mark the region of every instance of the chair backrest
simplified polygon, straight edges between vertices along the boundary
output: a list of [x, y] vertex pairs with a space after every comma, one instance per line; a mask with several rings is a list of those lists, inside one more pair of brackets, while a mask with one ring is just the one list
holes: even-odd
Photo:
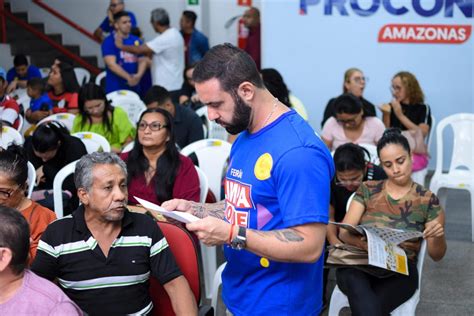
[[56, 113], [58, 114], [53, 114], [41, 120], [37, 125], [40, 125], [47, 122], [52, 121], [57, 121], [61, 123], [70, 131], [72, 130], [75, 115], [70, 113]]
[[110, 99], [111, 103], [114, 107], [121, 107], [127, 113], [129, 118], [134, 126], [138, 121], [142, 112], [147, 109], [145, 105], [141, 100], [134, 97], [124, 96], [118, 96]]
[[125, 153], [129, 152], [133, 149], [134, 143], [134, 141], [133, 141], [129, 143], [124, 147], [123, 148], [121, 152], [121, 153]]
[[118, 90], [109, 93], [106, 95], [107, 99], [111, 101], [116, 98], [128, 97], [129, 98], [134, 98], [138, 100], [141, 100], [139, 95], [135, 92], [130, 90]]
[[348, 212], [350, 205], [356, 193], [357, 192], [353, 192], [350, 196], [348, 200], [347, 199], [346, 208], [346, 213]]
[[430, 130], [428, 134], [428, 138], [426, 139], [427, 149], [429, 153], [430, 151], [431, 145], [435, 134], [436, 126], [436, 119], [432, 114], [431, 116], [431, 123]]
[[74, 173], [76, 164], [77, 164], [78, 160], [76, 160], [63, 167], [56, 175], [53, 181], [53, 190], [54, 206], [54, 210], [58, 219], [63, 217], [64, 213], [63, 208], [62, 189], [62, 185], [66, 177]]
[[74, 70], [76, 77], [77, 80], [80, 86], [81, 86], [85, 83], [89, 82], [91, 76], [89, 71], [83, 68], [79, 67], [75, 67]]
[[198, 174], [200, 186], [200, 201], [201, 203], [205, 203], [209, 188], [209, 185], [208, 180], [206, 175], [199, 167], [195, 166], [195, 168]]
[[443, 133], [445, 128], [451, 126], [453, 133], [453, 148], [451, 154], [451, 160], [449, 168], [449, 173], [456, 173], [457, 170], [467, 169], [471, 172], [474, 172], [474, 114], [470, 113], [459, 113], [447, 117], [441, 120], [436, 127], [437, 153], [435, 175], [442, 174], [444, 158], [443, 156], [444, 148]]
[[204, 123], [206, 127], [205, 131], [207, 131], [207, 138], [219, 139], [227, 141], [229, 135], [225, 129], [224, 127], [213, 121], [209, 120], [207, 105], [196, 110], [196, 114], [202, 118]]
[[19, 131], [20, 132], [20, 134], [23, 128], [24, 123], [24, 119], [22, 115], [21, 114], [19, 115], [18, 116], [19, 123], [17, 129], [16, 127], [17, 131]]
[[223, 170], [226, 164], [227, 158], [229, 157], [232, 144], [219, 139], [203, 139], [190, 144], [181, 150], [181, 154], [188, 156], [193, 153], [197, 156], [200, 169], [206, 174], [209, 182], [209, 188], [219, 200], [221, 189]]
[[208, 138], [208, 133], [210, 126], [210, 121], [207, 114], [207, 106], [203, 106], [195, 111], [195, 112], [201, 119], [203, 124], [204, 138]]
[[48, 77], [51, 69], [49, 68], [51, 67], [43, 67], [39, 69], [41, 74], [42, 78], [44, 78]]
[[[180, 269], [184, 276], [188, 282], [197, 302], [200, 303], [200, 281], [198, 255], [195, 243], [189, 233], [182, 228], [170, 223], [164, 222], [158, 222], [158, 224], [165, 237]], [[162, 316], [175, 315], [173, 311], [169, 297], [164, 289], [155, 278], [150, 278], [150, 295], [152, 299], [154, 307], [153, 314]]]
[[34, 165], [30, 162], [28, 160], [27, 166], [28, 164], [28, 193], [27, 197], [30, 198], [31, 198], [32, 193], [36, 183], [36, 171]]
[[97, 152], [109, 152], [111, 151], [111, 147], [109, 143], [105, 137], [99, 134], [91, 132], [78, 132], [71, 135], [80, 138], [81, 140], [84, 144], [88, 153]]
[[0, 147], [4, 148], [5, 149], [11, 144], [23, 145], [24, 141], [23, 137], [22, 136], [15, 128], [7, 126], [3, 126], [2, 129], [0, 140]]
[[369, 152], [370, 156], [371, 157], [368, 157], [366, 152], [364, 152], [365, 157], [371, 162], [376, 165], [380, 165], [380, 161], [377, 152], [377, 148], [376, 146], [372, 144], [367, 144], [363, 143], [358, 145], [364, 148]]
[[96, 77], [95, 82], [96, 85], [101, 86], [101, 82], [102, 80], [106, 75], [106, 71], [104, 71], [100, 72]]

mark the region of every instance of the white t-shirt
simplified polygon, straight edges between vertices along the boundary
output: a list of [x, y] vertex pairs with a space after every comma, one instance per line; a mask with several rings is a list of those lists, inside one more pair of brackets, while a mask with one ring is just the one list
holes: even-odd
[[153, 85], [161, 85], [169, 91], [180, 90], [183, 82], [183, 75], [185, 63], [184, 46], [184, 39], [178, 30], [174, 28], [170, 28], [152, 40], [145, 44], [154, 52], [152, 62], [152, 71]]

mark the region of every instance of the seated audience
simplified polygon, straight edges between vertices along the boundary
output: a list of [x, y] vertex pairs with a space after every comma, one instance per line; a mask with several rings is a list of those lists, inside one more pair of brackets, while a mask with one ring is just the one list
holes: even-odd
[[33, 119], [32, 114], [39, 111], [42, 112], [41, 117], [43, 118], [48, 116], [52, 114], [53, 102], [45, 91], [45, 85], [43, 80], [39, 78], [34, 78], [27, 81], [27, 93], [30, 98], [30, 104], [29, 108], [25, 112], [25, 116], [29, 123], [34, 124], [39, 121]]
[[[383, 104], [380, 108], [383, 114], [383, 121], [386, 127], [395, 127], [405, 131], [414, 131], [419, 130], [425, 138], [428, 136], [431, 126], [431, 111], [428, 105], [424, 104], [424, 95], [418, 81], [414, 75], [408, 72], [403, 71], [396, 74], [392, 80], [392, 91], [393, 99], [387, 104]], [[419, 152], [413, 152], [413, 171], [417, 171], [426, 168], [428, 164], [428, 157], [427, 153]]]
[[[350, 93], [360, 99], [364, 112], [367, 116], [376, 116], [375, 106], [370, 102], [363, 97], [363, 94], [368, 78], [365, 77], [361, 70], [355, 68], [351, 68], [346, 71], [344, 75], [343, 90], [343, 94]], [[328, 118], [336, 116], [334, 101], [337, 99], [333, 97], [328, 103], [325, 109], [322, 122], [321, 123], [321, 127], [323, 127]]]
[[289, 108], [293, 108], [303, 119], [308, 120], [307, 112], [304, 106], [301, 102], [294, 102], [298, 99], [291, 95], [290, 91], [288, 89], [286, 84], [283, 79], [282, 75], [275, 69], [271, 68], [261, 69], [261, 75], [265, 85], [272, 95], [276, 97], [281, 102], [288, 106]]
[[[36, 186], [32, 198], [42, 205], [50, 209], [54, 209], [54, 203], [52, 189], [55, 176], [66, 165], [81, 158], [87, 151], [82, 141], [78, 138], [71, 136], [67, 130], [56, 121], [52, 121], [39, 125], [31, 137], [27, 138], [24, 145], [28, 160], [32, 163], [36, 170]], [[77, 195], [72, 176], [68, 176], [63, 183], [63, 188], [64, 214], [66, 215], [76, 208], [78, 203]]]
[[[365, 224], [374, 226], [422, 232], [427, 244], [427, 252], [433, 260], [438, 261], [442, 259], [447, 249], [444, 231], [445, 216], [438, 199], [433, 193], [411, 180], [412, 161], [410, 149], [407, 139], [401, 135], [399, 130], [388, 129], [384, 134], [377, 146], [377, 151], [383, 168], [389, 179], [380, 181], [368, 181], [361, 184], [342, 222], [353, 225]], [[400, 244], [407, 254], [409, 276], [374, 267], [362, 270], [357, 267], [338, 268], [336, 272], [337, 283], [342, 292], [347, 295], [351, 309], [353, 315], [387, 315], [410, 298], [416, 290], [418, 285], [417, 256], [422, 240], [411, 240]], [[339, 238], [346, 243], [367, 250], [367, 241], [359, 236], [351, 234], [348, 230], [340, 229]], [[372, 274], [377, 269], [378, 277]]]
[[120, 12], [126, 12], [130, 17], [131, 27], [137, 27], [137, 24], [135, 16], [132, 12], [125, 11], [125, 7], [124, 0], [110, 0], [109, 6], [107, 10], [107, 15], [102, 22], [97, 28], [94, 32], [94, 36], [102, 42], [106, 38], [105, 34], [112, 34], [114, 30], [114, 15]]
[[331, 151], [335, 150], [340, 145], [350, 142], [358, 144], [369, 144], [376, 145], [385, 130], [385, 127], [381, 120], [376, 117], [367, 116], [364, 111], [361, 100], [351, 94], [343, 94], [334, 101], [335, 109], [335, 117], [330, 117], [326, 122], [322, 131], [321, 137]]
[[190, 200], [199, 202], [200, 194], [200, 187], [198, 175], [191, 159], [180, 154], [175, 146], [173, 119], [170, 113], [163, 109], [147, 109], [141, 116], [137, 128], [137, 135], [132, 151], [122, 154], [121, 158], [127, 162], [129, 203], [136, 204], [135, 196], [157, 204], [175, 198]]
[[[78, 95], [79, 87], [73, 66], [65, 62], [56, 63], [56, 60], [54, 65], [53, 63], [47, 82], [49, 88], [48, 97], [52, 100], [54, 105], [53, 109], [53, 113], [61, 113], [68, 112], [74, 114], [78, 114]], [[33, 115], [35, 120], [40, 120], [34, 114]]]
[[23, 150], [20, 146], [14, 145], [10, 145], [7, 150], [0, 151], [0, 205], [14, 208], [21, 212], [28, 222], [30, 229], [30, 235], [31, 241], [30, 245], [29, 258], [28, 262], [31, 263], [36, 255], [36, 251], [40, 237], [48, 225], [50, 223], [56, 219], [55, 213], [33, 201], [27, 197], [28, 189], [28, 170], [27, 161], [23, 155]]
[[180, 105], [189, 106], [194, 110], [196, 110], [204, 105], [200, 101], [195, 89], [194, 81], [193, 81], [192, 77], [196, 64], [185, 67], [184, 75], [184, 79], [182, 87], [180, 91], [179, 102]]
[[28, 251], [30, 247], [30, 234], [27, 221], [17, 210], [1, 205], [0, 210], [0, 310], [0, 315], [68, 315], [75, 316], [83, 315], [82, 311], [53, 283], [38, 276], [34, 273], [27, 269]]
[[[147, 215], [130, 212], [126, 209], [127, 199], [127, 171], [125, 163], [115, 154], [106, 152], [96, 152], [82, 157], [75, 169], [75, 182], [82, 205], [69, 217], [62, 218], [49, 225], [42, 237], [32, 269], [37, 274], [50, 280], [56, 279], [65, 293], [89, 315], [107, 315], [130, 314], [145, 315], [151, 312], [153, 307], [149, 292], [149, 277], [156, 277], [170, 297], [174, 312], [178, 315], [197, 315], [197, 308], [193, 293], [176, 263], [169, 246], [157, 224]], [[60, 245], [71, 245], [70, 251], [65, 251]]]
[[[148, 66], [146, 57], [126, 52], [119, 49], [115, 44], [115, 34], [111, 34], [102, 42], [102, 53], [106, 67], [106, 78], [105, 91], [108, 93], [119, 90], [131, 90], [141, 95], [140, 82]], [[130, 17], [127, 12], [122, 11], [114, 14], [114, 26], [117, 34], [123, 38], [123, 42], [127, 45], [139, 45], [143, 43], [140, 38], [131, 34], [131, 28]]]
[[7, 78], [8, 84], [7, 92], [10, 93], [19, 88], [23, 89], [27, 87], [27, 81], [33, 78], [42, 78], [40, 70], [34, 65], [29, 65], [28, 61], [25, 55], [21, 54], [15, 56], [13, 61], [14, 67], [9, 70], [7, 74]]
[[185, 65], [187, 66], [195, 64], [201, 60], [209, 49], [209, 42], [207, 37], [202, 33], [195, 28], [195, 23], [197, 19], [197, 16], [195, 12], [187, 10], [184, 10], [182, 14], [180, 21], [180, 31], [184, 39], [185, 49]]
[[144, 101], [148, 109], [161, 108], [166, 110], [173, 116], [174, 134], [176, 142], [181, 149], [190, 144], [196, 141], [204, 138], [204, 135], [201, 118], [190, 108], [181, 106], [177, 106], [173, 103], [171, 95], [166, 89], [160, 86], [153, 86], [145, 95]]
[[6, 126], [11, 126], [15, 128], [19, 127], [19, 116], [20, 108], [16, 100], [9, 96], [6, 91], [7, 87], [6, 74], [4, 69], [0, 67], [0, 121]]
[[72, 133], [85, 131], [97, 133], [105, 137], [111, 146], [111, 150], [118, 153], [122, 151], [122, 148], [132, 141], [135, 135], [135, 129], [130, 121], [126, 112], [121, 107], [113, 107], [107, 99], [105, 94], [102, 88], [93, 83], [89, 83], [82, 86], [79, 96], [79, 109], [80, 113], [75, 117], [72, 130]]

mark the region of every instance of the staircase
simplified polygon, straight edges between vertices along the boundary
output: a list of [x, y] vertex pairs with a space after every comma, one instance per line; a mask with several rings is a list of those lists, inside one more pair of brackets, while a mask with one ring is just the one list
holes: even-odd
[[[10, 45], [12, 55], [23, 54], [30, 57], [30, 63], [40, 68], [45, 67], [50, 67], [57, 56], [62, 56], [61, 52], [40, 39], [30, 32], [24, 29], [9, 19], [6, 19], [7, 41]], [[19, 12], [17, 13], [13, 13], [16, 17], [24, 21], [42, 33], [46, 35], [54, 41], [62, 45], [62, 35], [60, 34], [45, 34], [44, 23], [28, 23], [28, 14], [23, 12]], [[98, 67], [97, 56], [81, 56], [79, 45], [63, 45], [63, 46], [74, 54], [82, 58], [91, 65]], [[5, 3], [5, 10], [11, 12], [9, 3]]]

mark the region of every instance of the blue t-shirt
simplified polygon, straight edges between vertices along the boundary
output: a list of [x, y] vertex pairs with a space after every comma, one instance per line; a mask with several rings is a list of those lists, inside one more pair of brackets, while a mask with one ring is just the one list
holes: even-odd
[[[111, 55], [116, 56], [116, 63], [122, 67], [128, 74], [134, 74], [138, 72], [138, 58], [141, 56], [120, 50], [115, 44], [115, 39], [113, 33], [106, 38], [102, 44], [102, 53], [103, 57]], [[122, 89], [133, 90], [139, 93], [139, 83], [134, 87], [128, 86], [127, 81], [114, 73], [106, 66], [106, 78], [105, 83], [106, 93], [107, 93]], [[123, 39], [123, 44], [126, 45], [140, 46], [143, 42], [137, 37], [130, 34], [127, 38]]]
[[33, 65], [29, 65], [28, 67], [26, 76], [20, 77], [17, 73], [14, 67], [13, 67], [8, 71], [7, 76], [7, 80], [10, 84], [15, 78], [18, 78], [18, 80], [28, 80], [34, 78], [42, 78], [40, 70], [35, 66]]
[[30, 110], [33, 112], [40, 110], [52, 110], [53, 106], [53, 102], [49, 97], [47, 93], [44, 93], [43, 95], [36, 99], [31, 99], [30, 104]]
[[[115, 30], [114, 29], [113, 25], [110, 25], [109, 22], [109, 18], [107, 17], [105, 17], [99, 27], [101, 28], [103, 32], [107, 33], [111, 33]], [[137, 26], [136, 18], [132, 12], [126, 11], [129, 15], [131, 20], [131, 24], [132, 28]]]
[[[317, 137], [312, 129], [294, 110], [281, 115], [278, 119], [254, 134], [247, 132], [241, 133], [232, 147], [229, 166], [226, 176], [225, 191], [226, 202], [225, 215], [227, 221], [246, 227], [263, 231], [276, 230], [311, 223], [327, 223], [330, 197], [330, 181], [334, 174], [334, 167], [331, 155], [324, 143]], [[287, 263], [271, 261], [244, 250], [238, 251], [227, 245], [224, 248], [227, 264], [222, 276], [223, 284], [223, 299], [228, 309], [235, 315], [318, 315], [322, 305], [322, 277], [324, 259], [322, 254], [317, 263]]]

